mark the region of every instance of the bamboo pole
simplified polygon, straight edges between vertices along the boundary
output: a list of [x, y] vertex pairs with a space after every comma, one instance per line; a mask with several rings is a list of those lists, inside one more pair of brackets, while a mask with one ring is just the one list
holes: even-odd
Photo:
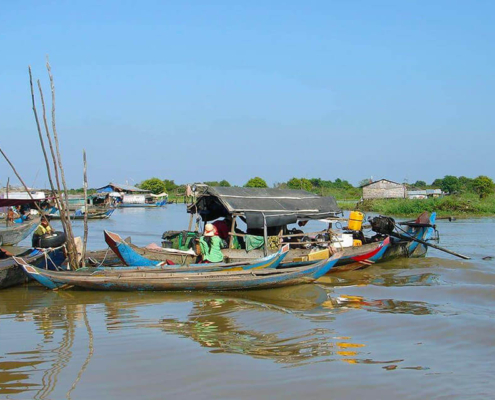
[[65, 199], [65, 205], [64, 216], [66, 219], [68, 236], [67, 241], [69, 263], [72, 269], [77, 269], [77, 251], [75, 243], [70, 219], [67, 214], [69, 209], [68, 200], [68, 192], [60, 152], [57, 129], [56, 128], [56, 112], [55, 91], [55, 87], [50, 65], [48, 59], [46, 65], [50, 81], [52, 96], [52, 131], [55, 144], [58, 165], [63, 187]]
[[87, 193], [88, 184], [87, 181], [87, 170], [86, 153], [83, 148], [83, 163], [84, 195], [84, 236], [83, 240], [82, 261], [82, 267], [85, 267], [85, 260], [87, 243], [88, 233], [88, 221], [87, 223], [88, 216]]
[[[35, 103], [35, 99], [33, 86], [32, 73], [30, 65], [28, 68], [29, 71], [30, 85], [32, 103], [32, 107], [35, 118], [36, 123], [40, 142], [44, 157], [48, 175], [49, 180], [52, 191], [54, 190], [53, 181], [52, 181], [50, 165], [48, 159], [46, 149], [45, 147], [39, 120]], [[43, 108], [44, 110], [44, 103]], [[39, 80], [38, 83], [39, 86]]]
[[[42, 107], [43, 119], [45, 131], [49, 145], [52, 158], [53, 165], [57, 186], [57, 190], [55, 187], [53, 181], [51, 177], [51, 171], [49, 167], [49, 163], [47, 160], [47, 171], [52, 192], [55, 197], [56, 206], [59, 211], [61, 210], [60, 201], [59, 197], [61, 192], [60, 189], [57, 164], [56, 164], [54, 151], [52, 142], [48, 126], [46, 115], [46, 111], [43, 92], [41, 86], [40, 82], [38, 79], [37, 81]], [[65, 218], [61, 218], [64, 231], [67, 235], [66, 223]], [[37, 109], [33, 101], [33, 109], [35, 110]], [[44, 142], [40, 136], [40, 141]], [[34, 115], [36, 116], [36, 110]]]
[[[9, 196], [9, 184], [10, 178], [9, 176], [7, 180], [6, 191], [6, 197], [8, 200]], [[6, 218], [6, 226], [8, 226], [9, 220], [9, 214], [7, 210], [7, 214], [5, 220]]]
[[33, 201], [40, 212], [41, 212], [41, 210], [38, 205], [36, 201], [31, 194], [28, 188], [20, 176], [10, 160], [0, 147], [0, 152], [5, 159], [8, 163], [15, 174], [23, 186], [29, 196]]

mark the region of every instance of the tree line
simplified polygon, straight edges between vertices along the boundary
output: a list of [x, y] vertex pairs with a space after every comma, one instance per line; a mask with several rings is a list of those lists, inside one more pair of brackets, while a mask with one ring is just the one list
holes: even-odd
[[[369, 183], [369, 179], [364, 179], [360, 181], [358, 186], [356, 187], [346, 180], [338, 178], [333, 181], [319, 178], [300, 178], [294, 177], [285, 182], [278, 182], [273, 185], [274, 188], [303, 190], [323, 195], [332, 195], [338, 198], [360, 198], [362, 194], [361, 187]], [[435, 188], [449, 194], [476, 193], [482, 198], [486, 197], [494, 192], [495, 185], [492, 179], [482, 175], [475, 178], [470, 178], [463, 176], [458, 177], [451, 175], [447, 175], [442, 178], [437, 178], [429, 186], [425, 181], [419, 180], [411, 184], [405, 183], [408, 189], [412, 190], [416, 189], [421, 190]], [[159, 194], [164, 192], [171, 193], [184, 193], [186, 189], [186, 184], [176, 184], [174, 180], [153, 177], [143, 181], [137, 186], [143, 189], [148, 190], [155, 194]], [[245, 187], [264, 188], [270, 187], [262, 177], [255, 177], [248, 180], [243, 186]], [[229, 187], [233, 186], [226, 179], [218, 181], [205, 181], [204, 184], [211, 186]]]

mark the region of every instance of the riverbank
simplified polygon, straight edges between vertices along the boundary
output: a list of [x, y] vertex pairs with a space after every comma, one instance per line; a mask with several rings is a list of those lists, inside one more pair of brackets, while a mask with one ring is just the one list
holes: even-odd
[[[481, 200], [477, 195], [464, 195], [455, 195], [438, 198], [420, 199], [389, 199], [367, 200], [357, 203], [357, 208], [362, 211], [373, 212], [385, 215], [410, 216], [416, 216], [425, 211], [431, 212], [435, 211], [440, 216], [472, 217], [495, 216], [495, 196], [490, 196]], [[352, 208], [355, 204], [345, 203], [339, 205], [344, 209], [351, 209], [346, 207], [347, 205]]]

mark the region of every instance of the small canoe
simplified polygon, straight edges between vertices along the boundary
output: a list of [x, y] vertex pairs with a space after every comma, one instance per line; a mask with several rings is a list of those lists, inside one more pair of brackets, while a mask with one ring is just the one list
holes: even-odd
[[117, 270], [108, 269], [87, 273], [51, 271], [40, 269], [30, 265], [20, 258], [15, 258], [29, 276], [50, 289], [60, 289], [73, 287], [97, 290], [138, 291], [191, 291], [195, 290], [208, 291], [263, 289], [310, 283], [327, 273], [336, 263], [340, 257], [340, 253], [330, 258], [310, 265], [300, 267], [280, 269], [270, 269], [231, 271], [200, 272], [183, 274], [156, 269], [126, 270], [121, 269]]

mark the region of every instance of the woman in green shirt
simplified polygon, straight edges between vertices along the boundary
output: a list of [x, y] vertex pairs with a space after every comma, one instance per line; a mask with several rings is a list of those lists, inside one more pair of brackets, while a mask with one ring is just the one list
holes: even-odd
[[223, 254], [221, 250], [221, 245], [222, 241], [219, 236], [215, 236], [215, 227], [211, 224], [206, 224], [204, 234], [199, 241], [203, 262], [216, 263], [223, 261]]

